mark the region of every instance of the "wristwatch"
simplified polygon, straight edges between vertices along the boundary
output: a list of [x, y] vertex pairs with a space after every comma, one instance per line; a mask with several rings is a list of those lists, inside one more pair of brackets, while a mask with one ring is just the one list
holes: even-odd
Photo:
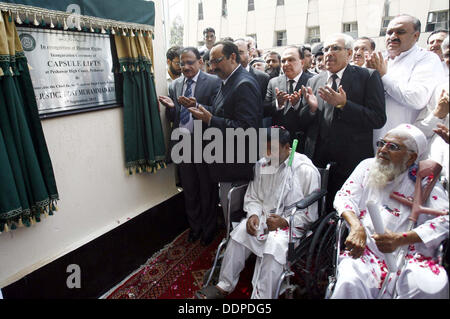
[[340, 104], [335, 107], [338, 109], [343, 109], [345, 105], [346, 104]]

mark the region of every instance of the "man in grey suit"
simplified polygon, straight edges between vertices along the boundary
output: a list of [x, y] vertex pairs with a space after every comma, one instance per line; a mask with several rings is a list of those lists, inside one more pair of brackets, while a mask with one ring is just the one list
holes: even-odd
[[[174, 129], [186, 132], [191, 143], [191, 150], [194, 150], [194, 119], [188, 109], [199, 105], [210, 106], [219, 90], [222, 83], [217, 76], [207, 74], [201, 71], [202, 59], [198, 50], [192, 47], [186, 47], [181, 52], [181, 68], [183, 75], [174, 81], [169, 88], [169, 97], [160, 96], [159, 100], [166, 108], [166, 116], [173, 124]], [[191, 151], [190, 161], [182, 161], [179, 165], [179, 171], [185, 199], [186, 212], [190, 228], [189, 241], [193, 242], [201, 237], [202, 244], [207, 245], [213, 240], [216, 234], [217, 218], [217, 212], [215, 206], [217, 199], [217, 186], [211, 179], [206, 165], [202, 160], [194, 162], [194, 151]], [[200, 121], [200, 129], [205, 129]], [[178, 141], [172, 140], [172, 145]], [[198, 122], [195, 129], [199, 129]]]
[[299, 123], [299, 112], [303, 106], [301, 98], [301, 87], [306, 85], [307, 81], [312, 77], [311, 73], [303, 72], [303, 52], [300, 47], [290, 46], [283, 51], [281, 59], [282, 67], [284, 73], [270, 80], [264, 102], [264, 117], [272, 117], [272, 125], [282, 126], [289, 131], [292, 139], [297, 138], [300, 140], [298, 151], [303, 152], [304, 138]]
[[302, 88], [302, 94], [305, 101], [305, 106], [300, 112], [300, 126], [305, 129], [306, 133], [305, 155], [311, 158], [316, 167], [325, 167], [327, 163], [333, 162], [337, 165], [331, 170], [328, 183], [327, 210], [332, 210], [332, 204], [335, 195], [359, 163], [364, 159], [373, 157], [372, 138], [374, 129], [382, 127], [386, 121], [384, 88], [378, 71], [348, 64], [353, 54], [353, 38], [344, 34], [336, 34], [329, 37], [324, 43], [324, 57], [326, 71], [310, 79], [307, 84], [307, 88]]

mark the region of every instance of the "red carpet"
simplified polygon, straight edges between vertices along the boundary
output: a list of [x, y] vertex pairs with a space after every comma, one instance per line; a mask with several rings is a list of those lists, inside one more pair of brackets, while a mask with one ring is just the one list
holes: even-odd
[[[189, 232], [187, 229], [171, 243], [157, 253], [142, 266], [131, 276], [105, 297], [108, 299], [189, 299], [194, 298], [195, 292], [202, 287], [204, 274], [212, 265], [217, 247], [224, 235], [223, 230], [208, 247], [203, 247], [200, 242], [190, 243], [187, 240]], [[254, 261], [250, 257], [248, 263], [241, 275], [240, 281], [234, 292], [227, 297], [230, 299], [246, 299], [250, 298], [252, 288], [251, 285], [251, 279], [253, 272]]]

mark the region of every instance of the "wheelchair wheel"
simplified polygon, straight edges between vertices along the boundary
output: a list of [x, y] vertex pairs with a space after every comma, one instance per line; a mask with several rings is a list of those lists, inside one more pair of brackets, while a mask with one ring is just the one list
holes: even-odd
[[336, 212], [334, 212], [327, 215], [321, 222], [314, 232], [314, 236], [312, 240], [308, 251], [308, 255], [306, 263], [306, 287], [309, 298], [323, 298], [328, 284], [328, 276], [332, 274], [333, 270], [333, 263], [335, 235], [337, 220]]

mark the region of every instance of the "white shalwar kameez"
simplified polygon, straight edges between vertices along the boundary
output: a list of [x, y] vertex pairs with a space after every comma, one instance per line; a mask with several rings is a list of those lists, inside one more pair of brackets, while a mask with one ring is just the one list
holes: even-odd
[[406, 123], [413, 124], [416, 120], [419, 114], [427, 105], [431, 98], [436, 86], [443, 80], [444, 73], [440, 59], [437, 55], [422, 48], [416, 44], [410, 50], [403, 52], [398, 56], [393, 59], [388, 59], [388, 65], [387, 72], [382, 78], [385, 91], [387, 121], [381, 129], [374, 130], [373, 137], [374, 150], [378, 149], [375, 144], [379, 139], [384, 137], [387, 132], [400, 124]]
[[[275, 173], [265, 174], [267, 166], [267, 160], [263, 158], [255, 166], [255, 178], [249, 185], [246, 192], [243, 209], [248, 215], [232, 232], [222, 263], [218, 286], [228, 292], [232, 292], [238, 283], [239, 275], [245, 265], [245, 261], [253, 252], [257, 257], [252, 283], [253, 287], [252, 299], [272, 299], [275, 292], [277, 283], [283, 271], [288, 247], [288, 228], [270, 231], [265, 240], [259, 240], [247, 232], [247, 221], [250, 216], [255, 215], [259, 217], [260, 223], [271, 214], [275, 214], [285, 175], [288, 175], [283, 197], [278, 214], [289, 222], [289, 217], [296, 203], [311, 192], [320, 188], [320, 175], [317, 169], [305, 155], [295, 153], [291, 169], [287, 165], [289, 158], [277, 168]], [[293, 236], [299, 238], [304, 234], [306, 227], [318, 219], [317, 202], [305, 210], [297, 211], [294, 216], [294, 228]]]
[[[415, 183], [410, 176], [409, 170], [398, 177], [377, 193], [370, 188], [367, 183], [371, 167], [374, 162], [373, 158], [362, 161], [337, 194], [333, 205], [340, 216], [345, 210], [356, 212], [367, 234], [366, 248], [362, 257], [354, 259], [345, 252], [340, 257], [338, 267], [338, 276], [334, 292], [331, 298], [338, 299], [372, 299], [377, 298], [383, 281], [387, 274], [387, 270], [383, 254], [379, 251], [372, 236], [375, 232], [366, 205], [370, 192], [377, 195], [370, 195], [370, 197], [378, 200], [381, 217], [386, 229], [399, 233], [407, 232], [408, 218], [411, 212], [410, 208], [389, 197], [390, 194], [394, 192], [400, 196], [413, 197]], [[448, 280], [446, 271], [433, 257], [439, 245], [449, 234], [449, 216], [440, 217], [421, 214], [413, 231], [417, 233], [423, 243], [419, 243], [409, 246], [406, 258], [406, 266], [400, 274], [397, 283], [397, 298], [448, 298]], [[437, 182], [425, 206], [431, 208], [448, 212], [449, 203], [441, 184]], [[392, 298], [393, 290], [393, 281], [391, 281], [383, 298]]]

